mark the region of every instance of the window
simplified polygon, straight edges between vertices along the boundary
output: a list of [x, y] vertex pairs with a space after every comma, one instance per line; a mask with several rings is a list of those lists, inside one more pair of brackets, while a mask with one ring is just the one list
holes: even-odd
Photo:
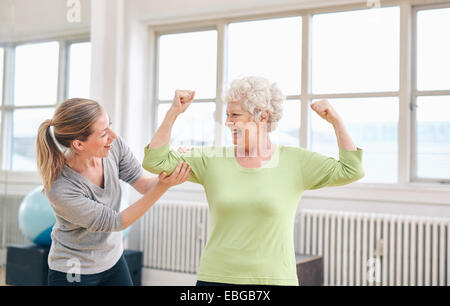
[[313, 15], [312, 54], [312, 87], [313, 93], [344, 93], [397, 91], [399, 84], [399, 10], [396, 6], [391, 8], [373, 9]]
[[271, 82], [276, 82], [285, 95], [299, 95], [301, 82], [301, 37], [302, 31], [301, 17], [287, 17], [289, 18], [271, 19], [233, 23], [229, 24], [228, 37], [228, 80], [230, 81], [239, 77], [251, 75], [259, 76], [268, 78]]
[[[171, 138], [172, 138], [171, 145], [178, 147], [203, 146], [213, 145], [214, 141], [215, 115], [215, 103], [211, 102], [201, 102], [197, 103], [194, 103], [190, 106], [188, 111], [178, 118], [173, 127]], [[168, 102], [163, 104], [159, 104], [158, 111], [158, 126], [160, 125], [171, 105]]]
[[417, 172], [418, 177], [426, 178], [445, 179], [450, 179], [450, 96], [420, 96], [417, 99], [417, 154], [418, 157]]
[[[302, 145], [311, 150], [337, 158], [339, 150], [332, 126], [316, 115], [309, 107], [310, 103], [327, 98], [344, 119], [347, 128], [356, 145], [364, 150], [363, 164], [366, 176], [359, 182], [389, 184], [406, 181], [450, 182], [450, 79], [447, 74], [450, 69], [450, 40], [444, 29], [450, 28], [450, 8], [448, 4], [414, 6], [407, 4], [368, 9], [364, 6], [313, 9], [299, 13], [292, 11], [289, 15], [236, 18], [208, 22], [210, 30], [191, 32], [181, 26], [176, 34], [156, 35], [158, 46], [155, 93], [157, 124], [160, 124], [172, 100], [175, 88], [191, 88], [197, 90], [196, 100], [189, 111], [177, 120], [173, 132], [175, 144], [186, 146], [206, 144], [232, 145], [231, 136], [225, 126], [225, 104], [215, 93], [223, 89], [234, 79], [249, 75], [263, 76], [278, 84], [286, 97], [282, 118], [271, 137], [274, 142], [292, 146]], [[408, 141], [399, 141], [399, 130], [403, 136], [411, 132], [411, 147], [406, 148]], [[157, 27], [156, 32], [174, 31], [175, 25]], [[190, 46], [186, 52], [178, 52], [179, 46]], [[406, 61], [408, 54], [412, 54], [412, 62]], [[410, 30], [412, 39], [414, 45], [409, 44]], [[411, 110], [405, 108], [411, 101]]]
[[[71, 95], [89, 98], [90, 52], [90, 43], [82, 41], [70, 41], [61, 39], [52, 41], [11, 45], [0, 53], [1, 63], [5, 63], [5, 75], [12, 76], [5, 80], [4, 88], [10, 88], [9, 93], [0, 105], [0, 112], [5, 130], [2, 137], [2, 146], [7, 149], [1, 151], [3, 163], [2, 168], [6, 170], [21, 171], [36, 171], [35, 148], [36, 131], [41, 123], [46, 119], [52, 118], [57, 104]], [[66, 75], [60, 75], [60, 64], [65, 65]], [[11, 61], [3, 61], [5, 55], [15, 60]], [[63, 54], [68, 53], [67, 59]]]
[[75, 97], [84, 98], [88, 98], [90, 95], [90, 79], [91, 57], [91, 46], [90, 42], [83, 42], [79, 43], [74, 43], [70, 45], [69, 52], [69, 74], [68, 78], [69, 82], [68, 91], [68, 97], [74, 98]]
[[[366, 175], [360, 182], [393, 183], [397, 182], [398, 152], [397, 147], [399, 68], [399, 8], [372, 9], [314, 15], [312, 29], [312, 99], [327, 98], [342, 117], [350, 134], [356, 145], [364, 149], [364, 166]], [[332, 126], [314, 113], [311, 114], [311, 150], [338, 158], [338, 147]], [[369, 97], [375, 92], [384, 97], [378, 98]]]
[[161, 35], [159, 43], [159, 100], [172, 100], [175, 89], [191, 89], [196, 90], [196, 99], [209, 99], [214, 100], [216, 95], [216, 77], [217, 55], [217, 31], [202, 31], [198, 32], [184, 33], [179, 34]]
[[[32, 107], [43, 105], [56, 105], [57, 99], [59, 44], [58, 42], [48, 42], [44, 43], [20, 45], [15, 48], [15, 68], [14, 91], [13, 106]], [[12, 170], [26, 171], [36, 169], [35, 160], [35, 152], [34, 143], [39, 123], [52, 116], [53, 109], [43, 108], [21, 108], [13, 110], [13, 128], [12, 151]]]
[[417, 12], [417, 90], [437, 90], [450, 89], [450, 79], [447, 74], [450, 70], [450, 40], [447, 29], [450, 29], [450, 8], [442, 9], [425, 10]]
[[58, 61], [59, 55], [59, 42], [50, 42], [35, 44], [20, 45], [16, 47], [15, 54], [15, 64], [14, 97], [13, 104], [16, 106], [30, 106], [56, 104], [57, 100]]
[[415, 147], [416, 155], [412, 158], [416, 171], [412, 176], [417, 180], [425, 179], [442, 180], [450, 180], [450, 80], [449, 76], [450, 66], [450, 40], [444, 29], [450, 29], [450, 8], [435, 9], [418, 10], [416, 18], [416, 81], [413, 85], [413, 100], [415, 100], [415, 106], [413, 114], [416, 120]]
[[[330, 99], [329, 101], [339, 114], [344, 118], [346, 127], [354, 142], [357, 146], [364, 149], [363, 164], [365, 172], [365, 177], [361, 180], [362, 182], [385, 183], [395, 183], [397, 176], [398, 138], [397, 140], [398, 118], [398, 98], [394, 97], [388, 97], [386, 98], [374, 98]], [[332, 156], [338, 159], [339, 152], [336, 137], [332, 126], [317, 115], [312, 115], [312, 150], [328, 156]]]
[[159, 39], [158, 74], [158, 94], [157, 103], [158, 125], [162, 122], [173, 98], [176, 89], [196, 90], [195, 102], [190, 106], [190, 110], [181, 116], [174, 126], [172, 136], [174, 146], [193, 146], [210, 145], [214, 144], [215, 124], [215, 114], [217, 62], [217, 31], [213, 30], [162, 35]]
[[[277, 128], [271, 135], [273, 141], [286, 145], [299, 146], [299, 138], [301, 107], [300, 103], [301, 85], [301, 53], [302, 31], [302, 17], [287, 17], [282, 18], [230, 23], [228, 29], [228, 82], [240, 77], [252, 75], [265, 77], [272, 82], [276, 82], [282, 91], [287, 97], [283, 112], [283, 116]], [[231, 136], [227, 130], [224, 134], [226, 145], [232, 145]]]

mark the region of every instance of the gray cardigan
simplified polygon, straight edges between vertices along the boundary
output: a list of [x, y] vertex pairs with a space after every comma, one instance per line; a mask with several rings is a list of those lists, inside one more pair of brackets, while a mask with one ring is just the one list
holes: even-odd
[[103, 272], [114, 266], [123, 253], [122, 235], [120, 231], [122, 224], [120, 213], [121, 191], [119, 179], [133, 185], [144, 172], [140, 164], [122, 139], [118, 137], [113, 143], [109, 155], [103, 159], [104, 177], [104, 188], [97, 186], [85, 177], [68, 166], [64, 165], [61, 176], [52, 183], [51, 190], [45, 193], [55, 213], [56, 223], [51, 233], [52, 243], [48, 259], [49, 269], [66, 273], [76, 271], [81, 274], [93, 274]]

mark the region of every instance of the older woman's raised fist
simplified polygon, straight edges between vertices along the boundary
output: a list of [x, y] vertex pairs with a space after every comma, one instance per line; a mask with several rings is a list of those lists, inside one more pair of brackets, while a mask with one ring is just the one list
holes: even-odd
[[338, 113], [336, 111], [326, 99], [312, 103], [311, 105], [310, 105], [313, 110], [322, 118], [334, 125], [342, 120]]
[[175, 93], [172, 106], [171, 105], [171, 110], [178, 115], [179, 114], [183, 113], [189, 106], [193, 100], [195, 95], [195, 91], [187, 90], [176, 90]]

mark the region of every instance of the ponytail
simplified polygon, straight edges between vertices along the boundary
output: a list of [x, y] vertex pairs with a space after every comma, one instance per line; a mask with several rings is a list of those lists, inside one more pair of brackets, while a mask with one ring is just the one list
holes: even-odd
[[46, 120], [39, 126], [36, 142], [37, 166], [43, 181], [44, 189], [42, 190], [50, 190], [52, 183], [60, 176], [65, 162], [65, 158], [63, 153], [59, 148], [52, 136], [50, 132], [50, 128], [52, 124], [52, 120]]

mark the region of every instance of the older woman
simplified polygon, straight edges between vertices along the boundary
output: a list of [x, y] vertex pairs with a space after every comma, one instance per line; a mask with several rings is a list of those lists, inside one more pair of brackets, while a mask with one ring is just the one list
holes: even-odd
[[227, 125], [232, 131], [234, 146], [227, 148], [197, 148], [185, 153], [169, 150], [171, 129], [177, 117], [188, 108], [194, 97], [194, 91], [176, 91], [173, 103], [160, 127], [145, 150], [144, 168], [154, 173], [171, 172], [180, 161], [187, 161], [192, 168], [189, 180], [203, 185], [207, 196], [211, 218], [209, 238], [202, 254], [197, 277], [197, 285], [243, 284], [266, 285], [298, 285], [293, 240], [293, 228], [297, 206], [304, 190], [348, 184], [364, 176], [361, 162], [362, 150], [356, 147], [346, 130], [342, 119], [325, 99], [311, 104], [312, 109], [334, 127], [339, 145], [339, 161], [301, 148], [278, 145], [271, 142], [269, 133], [275, 129], [277, 122], [281, 119], [283, 96], [277, 86], [262, 78], [256, 77], [246, 77], [232, 82], [227, 94]]

